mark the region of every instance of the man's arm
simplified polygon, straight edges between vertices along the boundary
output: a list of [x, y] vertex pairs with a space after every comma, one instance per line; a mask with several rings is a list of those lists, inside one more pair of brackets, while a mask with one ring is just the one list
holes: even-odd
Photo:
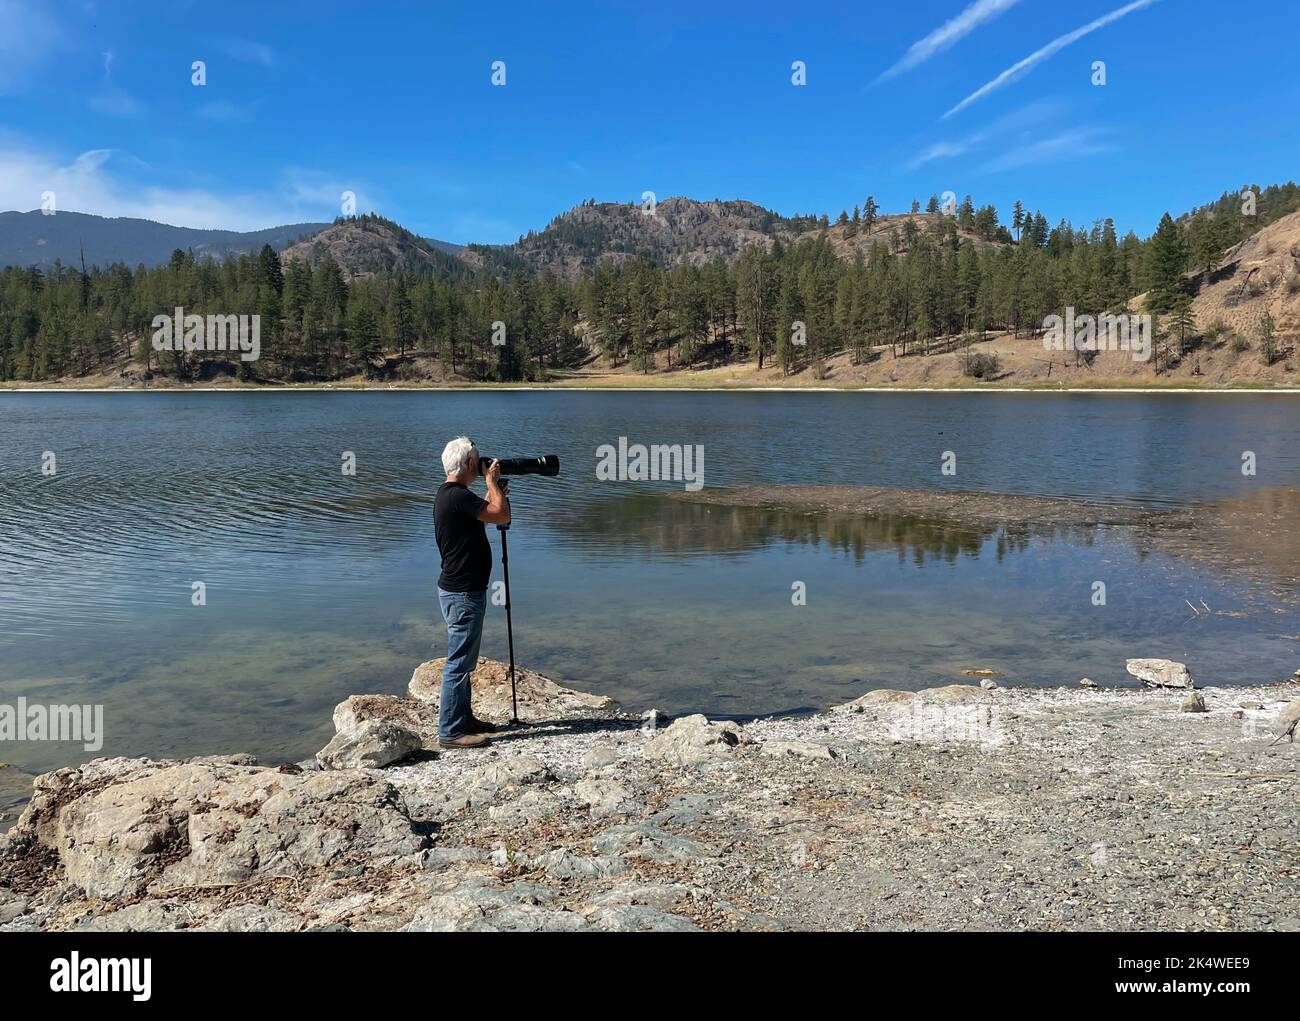
[[510, 524], [510, 504], [500, 481], [500, 462], [494, 459], [489, 465], [485, 474], [488, 496], [487, 506], [478, 514], [478, 520], [486, 524]]

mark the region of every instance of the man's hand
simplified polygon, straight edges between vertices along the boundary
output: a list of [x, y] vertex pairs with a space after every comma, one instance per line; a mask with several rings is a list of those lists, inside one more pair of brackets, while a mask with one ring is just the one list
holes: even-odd
[[479, 520], [484, 523], [497, 524], [510, 524], [510, 506], [500, 474], [500, 462], [494, 458], [487, 466], [484, 475], [488, 492], [488, 505], [479, 513]]

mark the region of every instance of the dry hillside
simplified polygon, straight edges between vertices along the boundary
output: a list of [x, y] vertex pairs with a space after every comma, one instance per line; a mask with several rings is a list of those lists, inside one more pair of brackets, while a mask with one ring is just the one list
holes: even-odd
[[1263, 313], [1267, 311], [1273, 318], [1280, 349], [1284, 351], [1300, 338], [1300, 213], [1293, 213], [1276, 221], [1227, 251], [1221, 264], [1207, 281], [1203, 273], [1195, 280], [1198, 285], [1193, 304], [1199, 330], [1205, 331], [1218, 321], [1237, 336], [1253, 342]]

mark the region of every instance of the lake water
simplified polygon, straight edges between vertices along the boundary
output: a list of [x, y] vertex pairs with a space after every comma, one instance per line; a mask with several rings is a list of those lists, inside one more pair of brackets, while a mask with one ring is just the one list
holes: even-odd
[[[882, 686], [914, 688], [963, 680], [963, 668], [994, 667], [1012, 684], [1119, 683], [1130, 655], [1185, 659], [1201, 683], [1275, 681], [1300, 666], [1300, 621], [1292, 582], [1269, 577], [1268, 552], [1216, 562], [1151, 549], [1115, 527], [1068, 535], [951, 534], [916, 522], [830, 521], [803, 514], [697, 506], [670, 497], [683, 483], [597, 482], [596, 448], [626, 435], [629, 442], [703, 444], [706, 486], [836, 484], [1010, 492], [1169, 508], [1300, 485], [1300, 400], [1291, 396], [1162, 395], [573, 392], [0, 394], [0, 702], [103, 704], [107, 753], [159, 756], [245, 750], [271, 760], [303, 758], [329, 739], [332, 706], [352, 692], [402, 692], [414, 666], [443, 652], [431, 507], [443, 442], [464, 431], [493, 455], [559, 453], [564, 471], [558, 479], [521, 478], [512, 486], [511, 573], [518, 660], [560, 680], [613, 696], [630, 707], [744, 716], [820, 708]], [[92, 758], [75, 744], [2, 742], [0, 758], [32, 772]], [[504, 610], [490, 607], [483, 654], [505, 658]], [[944, 450], [957, 454], [956, 477], [939, 473]], [[1258, 475], [1242, 475], [1242, 451], [1254, 451]], [[1092, 605], [1093, 581], [1107, 583], [1106, 606]], [[206, 606], [191, 605], [193, 582], [206, 586]], [[356, 476], [341, 471], [344, 452], [356, 453]], [[806, 586], [806, 606], [792, 605], [794, 583]], [[44, 453], [55, 454], [55, 475], [41, 473]], [[1193, 617], [1185, 600], [1216, 610]]]

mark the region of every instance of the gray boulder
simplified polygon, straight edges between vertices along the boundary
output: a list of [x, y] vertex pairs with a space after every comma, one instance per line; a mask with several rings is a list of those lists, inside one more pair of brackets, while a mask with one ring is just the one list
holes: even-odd
[[343, 701], [334, 709], [333, 720], [337, 734], [354, 733], [364, 722], [385, 720], [418, 735], [425, 749], [436, 750], [438, 746], [438, 714], [435, 708], [423, 701], [413, 698], [388, 695], [354, 695]]
[[1126, 668], [1128, 673], [1138, 678], [1145, 686], [1159, 688], [1193, 689], [1195, 685], [1186, 665], [1179, 662], [1155, 658], [1127, 659]]
[[424, 744], [420, 735], [387, 719], [370, 719], [360, 723], [353, 729], [339, 732], [316, 756], [318, 764], [324, 769], [379, 769], [401, 760], [422, 749]]
[[[517, 665], [515, 673], [515, 692], [520, 720], [531, 721], [577, 716], [588, 718], [607, 715], [617, 708], [613, 699], [567, 688], [540, 674]], [[469, 675], [473, 713], [481, 719], [502, 723], [511, 719], [513, 706], [508, 664], [480, 656], [476, 669]], [[408, 686], [409, 693], [413, 698], [427, 703], [436, 710], [440, 697], [444, 659], [435, 659], [422, 664], [415, 670]]]
[[1204, 697], [1199, 693], [1193, 691], [1189, 693], [1182, 703], [1181, 711], [1187, 713], [1207, 713], [1208, 709]]
[[54, 816], [48, 844], [56, 849], [69, 881], [93, 898], [107, 900], [181, 888], [220, 887], [309, 868], [363, 861], [372, 863], [416, 860], [427, 839], [415, 832], [392, 786], [359, 770], [288, 774], [272, 769], [222, 764], [148, 764], [99, 790], [45, 807]]
[[646, 758], [662, 760], [680, 765], [698, 765], [709, 760], [729, 757], [746, 738], [740, 725], [730, 722], [712, 723], [703, 714], [693, 714], [679, 719], [663, 730], [658, 732], [645, 743], [643, 753]]
[[1300, 698], [1290, 702], [1280, 710], [1278, 718], [1274, 725], [1275, 743], [1281, 741], [1284, 737], [1293, 742], [1297, 727], [1300, 722]]

